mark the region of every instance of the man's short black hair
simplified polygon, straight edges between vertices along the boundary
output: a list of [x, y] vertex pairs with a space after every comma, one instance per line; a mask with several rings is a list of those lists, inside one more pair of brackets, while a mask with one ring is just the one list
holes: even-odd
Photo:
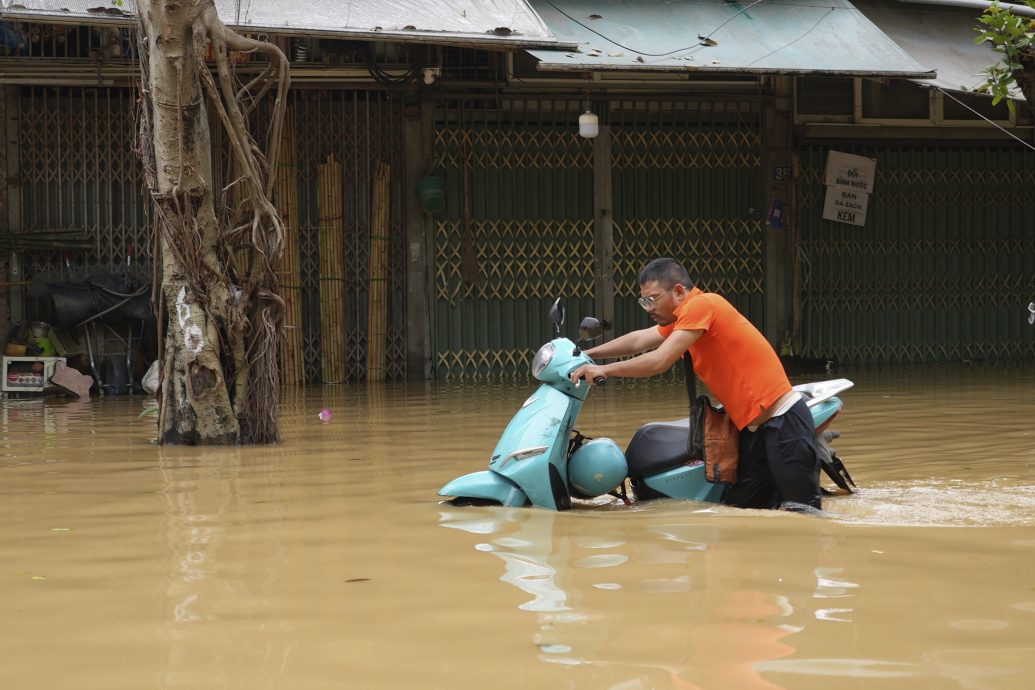
[[666, 289], [670, 289], [678, 283], [688, 289], [692, 289], [694, 285], [687, 271], [679, 262], [672, 258], [656, 258], [647, 264], [640, 273], [638, 280], [640, 285], [656, 281]]

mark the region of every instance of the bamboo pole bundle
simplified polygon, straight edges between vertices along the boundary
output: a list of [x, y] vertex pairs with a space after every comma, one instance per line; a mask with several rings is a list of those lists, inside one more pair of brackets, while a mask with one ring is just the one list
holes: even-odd
[[389, 221], [390, 199], [390, 165], [381, 162], [378, 166], [375, 176], [371, 210], [370, 269], [368, 296], [368, 332], [367, 381], [383, 381], [386, 377], [387, 318], [388, 314], [387, 293], [389, 237], [390, 229]]
[[286, 231], [283, 260], [279, 278], [280, 294], [285, 303], [284, 330], [280, 359], [282, 383], [299, 385], [304, 382], [304, 355], [302, 343], [302, 284], [300, 262], [299, 211], [297, 172], [294, 141], [295, 121], [293, 109], [289, 107], [285, 116], [280, 151], [280, 162], [276, 172], [275, 191], [276, 205], [284, 222]]
[[317, 177], [320, 255], [320, 284], [322, 379], [324, 383], [338, 383], [344, 381], [347, 370], [345, 337], [347, 324], [347, 316], [345, 299], [344, 212], [342, 189], [342, 166], [331, 153], [324, 164], [319, 165]]

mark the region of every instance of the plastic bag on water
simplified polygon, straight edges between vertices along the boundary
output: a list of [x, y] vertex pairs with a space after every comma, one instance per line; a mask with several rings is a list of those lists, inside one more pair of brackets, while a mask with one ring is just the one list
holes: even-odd
[[150, 366], [142, 379], [141, 384], [143, 390], [149, 394], [155, 394], [160, 384], [160, 370], [159, 361], [155, 360]]

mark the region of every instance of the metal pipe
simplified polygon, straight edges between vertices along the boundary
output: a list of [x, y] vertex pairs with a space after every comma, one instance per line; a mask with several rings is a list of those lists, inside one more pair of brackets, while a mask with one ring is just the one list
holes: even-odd
[[[989, 8], [994, 3], [983, 0], [900, 0], [903, 2], [914, 4], [926, 4], [977, 9], [983, 10]], [[1035, 8], [1024, 5], [1009, 3], [999, 3], [1000, 8], [1007, 10], [1016, 15], [1035, 17]]]

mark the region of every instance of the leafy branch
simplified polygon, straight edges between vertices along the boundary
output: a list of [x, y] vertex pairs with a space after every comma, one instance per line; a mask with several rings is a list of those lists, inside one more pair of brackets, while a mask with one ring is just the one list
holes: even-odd
[[[988, 42], [1000, 56], [1000, 60], [984, 70], [988, 80], [978, 88], [979, 92], [991, 94], [993, 106], [1005, 99], [1011, 113], [1015, 113], [1015, 103], [1010, 97], [1011, 88], [1019, 87], [1028, 99], [1030, 105], [1035, 106], [1032, 98], [1035, 94], [1032, 90], [1035, 85], [1035, 18], [1020, 16], [1003, 7], [996, 0], [982, 14], [978, 20], [982, 26], [975, 29], [978, 33], [975, 44]], [[1024, 0], [1028, 6], [1035, 9], [1035, 0]]]

